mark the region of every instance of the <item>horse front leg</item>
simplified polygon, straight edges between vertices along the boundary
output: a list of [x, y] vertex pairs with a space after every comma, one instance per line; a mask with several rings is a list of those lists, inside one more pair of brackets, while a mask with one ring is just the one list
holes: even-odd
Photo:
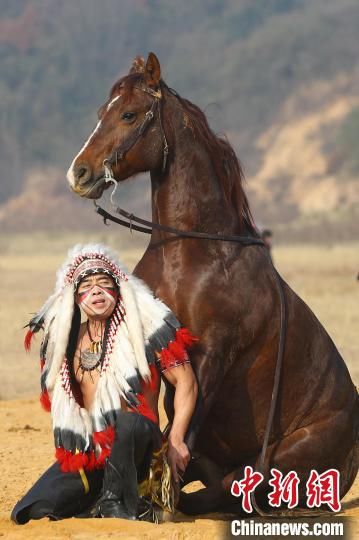
[[[218, 357], [218, 344], [216, 344], [216, 351], [211, 347], [206, 347], [206, 351], [195, 351], [194, 357], [192, 361], [192, 366], [197, 380], [198, 388], [198, 395], [194, 411], [185, 436], [185, 441], [192, 455], [195, 450], [196, 440], [201, 429], [215, 400], [224, 377], [225, 373], [225, 362], [220, 361]], [[174, 396], [175, 390], [169, 382], [164, 379], [166, 389], [164, 399], [164, 407], [170, 424], [171, 424], [174, 416]], [[170, 425], [165, 430], [165, 433], [169, 431]]]
[[[189, 449], [191, 455], [191, 459], [184, 474], [181, 484], [181, 488], [190, 483], [199, 480], [206, 486], [218, 484], [225, 475], [225, 471], [210, 459], [195, 449], [197, 439], [202, 427], [213, 404], [224, 375], [223, 362], [218, 362], [218, 353], [203, 352], [199, 355], [197, 350], [192, 364], [196, 377], [198, 385], [198, 396], [195, 408], [185, 437], [185, 441]], [[170, 430], [171, 424], [174, 414], [174, 388], [165, 380], [166, 391], [164, 399], [165, 410], [170, 423], [165, 430], [165, 436]]]
[[[198, 396], [196, 406], [193, 414], [185, 437], [185, 441], [189, 449], [191, 454], [194, 452], [198, 436], [218, 396], [223, 380], [228, 368], [226, 358], [230, 355], [226, 354], [225, 347], [219, 346], [218, 342], [213, 339], [213, 343], [207, 341], [205, 347], [199, 351], [194, 351], [192, 366], [197, 379], [198, 389]], [[221, 357], [219, 351], [223, 351]]]

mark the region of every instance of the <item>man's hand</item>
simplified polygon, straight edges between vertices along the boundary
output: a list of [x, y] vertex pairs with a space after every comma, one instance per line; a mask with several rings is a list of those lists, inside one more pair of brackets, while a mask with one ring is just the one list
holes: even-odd
[[196, 379], [193, 371], [189, 363], [174, 367], [164, 372], [166, 379], [175, 387], [174, 406], [174, 417], [168, 439], [168, 446], [167, 457], [175, 483], [178, 485], [179, 481], [179, 476], [184, 473], [190, 460], [190, 453], [188, 448], [184, 441], [187, 429], [195, 407], [198, 391]]
[[180, 479], [179, 476], [183, 475], [190, 459], [190, 454], [187, 445], [183, 441], [175, 444], [169, 439], [168, 444], [167, 457], [172, 473], [175, 482], [178, 484]]

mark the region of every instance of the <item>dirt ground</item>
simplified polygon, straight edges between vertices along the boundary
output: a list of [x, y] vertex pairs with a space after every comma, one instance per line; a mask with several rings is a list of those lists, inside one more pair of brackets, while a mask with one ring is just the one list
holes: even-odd
[[220, 519], [189, 519], [184, 516], [176, 515], [176, 523], [167, 523], [159, 525], [111, 519], [107, 520], [80, 520], [72, 519], [55, 522], [45, 520], [30, 523], [24, 526], [17, 526], [10, 522], [9, 515], [16, 501], [23, 496], [41, 474], [53, 461], [53, 439], [49, 415], [40, 409], [37, 398], [29, 400], [0, 401], [0, 419], [4, 437], [0, 452], [0, 464], [2, 475], [2, 488], [0, 494], [0, 535], [13, 539], [67, 539], [75, 540], [120, 538], [133, 539], [141, 538], [172, 539], [200, 539], [204, 533], [209, 540], [220, 538], [224, 524]]
[[[9, 521], [10, 512], [15, 503], [31, 486], [38, 477], [53, 461], [53, 441], [49, 416], [40, 409], [36, 396], [38, 392], [38, 361], [36, 343], [30, 356], [26, 356], [22, 350], [23, 326], [29, 318], [29, 313], [38, 309], [53, 289], [55, 270], [63, 259], [67, 247], [73, 244], [71, 237], [27, 237], [23, 235], [15, 238], [0, 238], [0, 248], [2, 252], [0, 267], [2, 278], [0, 285], [0, 325], [5, 330], [0, 341], [0, 368], [1, 384], [0, 419], [3, 434], [0, 449], [1, 488], [0, 493], [0, 536], [11, 539], [70, 539], [75, 540], [121, 538], [131, 539], [144, 538], [183, 540], [204, 538], [208, 540], [225, 538], [228, 534], [228, 522], [226, 516], [214, 515], [193, 519], [176, 513], [174, 522], [157, 525], [119, 520], [80, 520], [72, 519], [59, 522], [40, 521], [17, 527]], [[280, 247], [274, 250], [274, 260], [281, 274], [309, 305], [323, 323], [345, 359], [354, 381], [358, 386], [359, 380], [359, 367], [357, 363], [359, 348], [358, 328], [359, 324], [359, 284], [356, 280], [359, 264], [358, 257], [359, 247], [357, 243], [349, 245]], [[343, 514], [352, 524], [350, 538], [359, 538], [359, 477], [343, 502]], [[121, 250], [126, 263], [131, 270], [144, 246], [136, 239], [121, 245], [109, 232], [98, 238]], [[88, 240], [85, 234], [81, 240]]]
[[[53, 436], [51, 431], [49, 415], [41, 410], [37, 399], [17, 400], [0, 402], [0, 419], [3, 435], [0, 453], [0, 468], [2, 476], [0, 498], [0, 536], [13, 540], [25, 539], [30, 540], [81, 540], [122, 538], [128, 540], [142, 539], [171, 540], [221, 540], [229, 537], [229, 517], [219, 514], [200, 517], [195, 519], [178, 513], [174, 516], [174, 522], [168, 522], [158, 525], [112, 519], [90, 519], [86, 520], [76, 519], [69, 519], [57, 522], [52, 522], [46, 519], [32, 522], [22, 526], [18, 526], [12, 523], [9, 518], [11, 511], [17, 500], [23, 496], [41, 474], [53, 461]], [[351, 539], [359, 538], [359, 476], [353, 487], [344, 499], [342, 515], [351, 519]], [[339, 521], [332, 516], [331, 521]]]

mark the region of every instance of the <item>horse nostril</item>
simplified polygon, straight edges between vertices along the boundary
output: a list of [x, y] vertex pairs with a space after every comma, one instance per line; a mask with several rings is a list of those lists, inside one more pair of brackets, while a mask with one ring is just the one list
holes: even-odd
[[83, 184], [89, 181], [91, 177], [91, 170], [89, 166], [86, 164], [82, 163], [75, 167], [74, 173], [76, 180], [82, 184]]
[[84, 175], [85, 177], [85, 175], [87, 171], [87, 169], [83, 167], [82, 167], [78, 170], [77, 175], [78, 179], [81, 179]]

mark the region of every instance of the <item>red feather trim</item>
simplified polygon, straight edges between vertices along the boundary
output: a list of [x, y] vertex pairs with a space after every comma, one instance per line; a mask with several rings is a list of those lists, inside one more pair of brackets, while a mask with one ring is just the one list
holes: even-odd
[[168, 344], [168, 350], [172, 353], [176, 360], [183, 360], [188, 359], [188, 357], [185, 349], [183, 345], [176, 341], [173, 341]]
[[76, 472], [80, 469], [90, 470], [89, 467], [90, 462], [93, 463], [95, 459], [94, 452], [89, 453], [82, 453], [80, 452], [76, 454], [73, 453], [60, 447], [61, 448], [56, 448], [55, 456], [60, 465], [62, 472]]
[[64, 472], [68, 472], [69, 471], [67, 461], [67, 452], [65, 449], [61, 448], [56, 448], [55, 455], [56, 459], [59, 463], [62, 471]]
[[88, 456], [84, 453], [80, 453], [80, 452], [76, 454], [71, 454], [68, 460], [70, 473], [71, 472], [77, 472], [80, 468], [86, 469], [86, 468], [88, 461]]
[[176, 341], [183, 345], [186, 349], [186, 347], [191, 347], [195, 342], [199, 341], [199, 338], [195, 336], [186, 328], [181, 328], [176, 330]]
[[149, 368], [151, 373], [151, 380], [147, 383], [146, 384], [144, 380], [141, 384], [143, 391], [146, 387], [147, 388], [152, 392], [156, 392], [158, 387], [159, 378], [159, 374], [158, 370], [155, 365], [156, 364], [150, 364]]
[[109, 448], [105, 448], [97, 459], [93, 450], [90, 452], [79, 452], [75, 454], [63, 448], [56, 448], [55, 456], [60, 465], [62, 472], [76, 472], [82, 469], [88, 471], [92, 471], [96, 468], [100, 468], [103, 467], [106, 458], [110, 455], [111, 451]]
[[82, 453], [84, 452], [73, 453], [61, 447], [56, 448], [56, 458], [60, 465], [63, 472], [75, 472], [82, 468], [87, 471], [91, 471], [97, 468], [103, 468], [105, 461], [110, 455], [112, 446], [115, 436], [115, 432], [114, 428], [110, 426], [105, 431], [93, 433], [93, 441], [101, 446], [101, 452], [97, 459], [94, 451]]
[[109, 427], [102, 431], [93, 433], [93, 440], [95, 444], [99, 444], [102, 448], [107, 447], [111, 448], [115, 438], [115, 431], [113, 427], [109, 425]]
[[40, 360], [40, 365], [41, 371], [43, 370], [45, 363], [45, 359], [43, 358], [41, 359]]
[[160, 360], [161, 368], [165, 370], [167, 368], [175, 363], [175, 358], [171, 352], [167, 349], [162, 349], [161, 353], [160, 354]]
[[179, 365], [188, 361], [188, 357], [186, 349], [191, 347], [191, 346], [200, 339], [190, 333], [188, 329], [184, 328], [181, 328], [176, 331], [175, 339], [168, 344], [167, 348], [163, 349], [160, 354], [160, 362], [162, 370], [170, 369], [172, 367]]
[[29, 352], [31, 348], [31, 342], [34, 335], [34, 333], [30, 330], [26, 333], [24, 341], [24, 345], [26, 352]]
[[92, 471], [96, 468], [96, 458], [95, 453], [96, 452], [92, 451], [88, 453], [88, 462], [85, 470]]
[[45, 390], [41, 393], [40, 397], [40, 401], [41, 405], [46, 412], [50, 412], [51, 410], [51, 402], [47, 390]]
[[158, 419], [154, 412], [153, 411], [149, 406], [143, 394], [139, 394], [136, 396], [140, 402], [140, 404], [136, 407], [135, 411], [142, 415], [146, 417], [156, 424], [158, 424]]

